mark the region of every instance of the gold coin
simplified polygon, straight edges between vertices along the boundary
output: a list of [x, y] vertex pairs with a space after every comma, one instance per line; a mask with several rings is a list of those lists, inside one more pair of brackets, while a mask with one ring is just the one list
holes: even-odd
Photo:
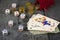
[[19, 10], [20, 13], [25, 13], [25, 8], [24, 7], [20, 7]]

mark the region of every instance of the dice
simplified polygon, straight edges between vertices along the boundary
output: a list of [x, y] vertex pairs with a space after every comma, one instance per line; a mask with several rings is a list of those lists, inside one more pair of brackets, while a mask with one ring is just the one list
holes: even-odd
[[8, 30], [7, 29], [3, 29], [2, 32], [3, 35], [6, 35], [4, 34], [8, 35]]
[[17, 4], [16, 3], [12, 3], [12, 8], [16, 8]]
[[10, 9], [6, 9], [5, 12], [5, 14], [10, 14]]
[[17, 11], [15, 11], [14, 14], [14, 16], [19, 16], [19, 12]]
[[18, 28], [19, 31], [23, 31], [24, 25], [19, 25]]
[[11, 27], [13, 26], [13, 20], [9, 20], [8, 22], [8, 26]]
[[26, 15], [25, 13], [22, 13], [20, 16], [21, 19], [25, 19]]

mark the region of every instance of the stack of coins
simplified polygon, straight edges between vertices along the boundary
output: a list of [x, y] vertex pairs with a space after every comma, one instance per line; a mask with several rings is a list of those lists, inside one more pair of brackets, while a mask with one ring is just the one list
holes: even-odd
[[34, 5], [32, 3], [28, 2], [27, 1], [26, 6], [28, 10], [28, 13], [31, 14], [35, 13], [34, 12]]

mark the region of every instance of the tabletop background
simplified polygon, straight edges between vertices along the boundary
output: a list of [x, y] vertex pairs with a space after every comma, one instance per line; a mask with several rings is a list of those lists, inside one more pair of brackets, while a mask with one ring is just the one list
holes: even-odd
[[[4, 14], [4, 10], [7, 8], [11, 8], [11, 4], [15, 2], [16, 3], [20, 6], [24, 6], [24, 4], [26, 1], [33, 2], [34, 4], [35, 0], [0, 0], [0, 40], [59, 40], [60, 38], [60, 33], [52, 34], [48, 33], [50, 34], [37, 34], [35, 35], [31, 33], [28, 31], [19, 32], [18, 33], [17, 28], [18, 24], [16, 23], [18, 23], [18, 18], [13, 16], [14, 15], [6, 15]], [[46, 16], [47, 16], [56, 20], [60, 21], [60, 0], [55, 0], [55, 5], [53, 7], [49, 8], [47, 14], [46, 12]], [[8, 20], [10, 20], [10, 19], [14, 20], [14, 21], [16, 25], [11, 29], [9, 29], [9, 27], [7, 25]], [[4, 36], [3, 38], [1, 31], [5, 28], [7, 28], [8, 32], [9, 30], [9, 35], [8, 36]]]

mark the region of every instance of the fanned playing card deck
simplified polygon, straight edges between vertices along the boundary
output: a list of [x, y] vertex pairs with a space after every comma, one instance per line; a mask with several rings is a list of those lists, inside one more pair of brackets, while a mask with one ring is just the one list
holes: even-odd
[[36, 30], [47, 31], [51, 32], [55, 31], [55, 29], [58, 25], [60, 22], [57, 21], [53, 19], [40, 14], [36, 14], [38, 15], [33, 15], [30, 19], [27, 24], [28, 30]]

